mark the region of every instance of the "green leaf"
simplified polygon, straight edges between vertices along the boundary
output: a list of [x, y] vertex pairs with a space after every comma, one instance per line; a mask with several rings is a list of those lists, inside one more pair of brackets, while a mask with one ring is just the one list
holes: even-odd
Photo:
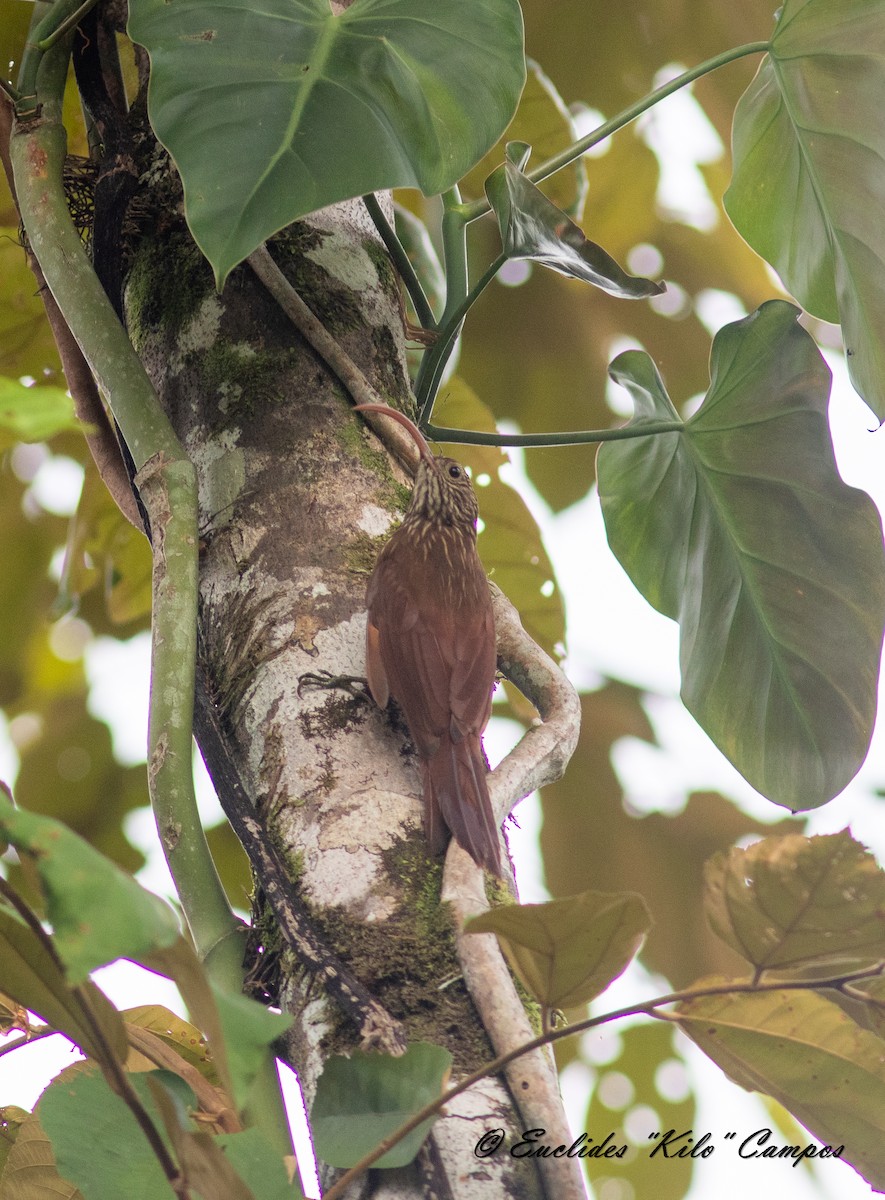
[[885, 227], [877, 218], [885, 188], [885, 126], [882, 121], [882, 96], [885, 91], [885, 4], [880, 0], [843, 0], [830, 4], [814, 0], [784, 0], [768, 56], [736, 109], [733, 129], [734, 177], [725, 197], [726, 210], [740, 233], [778, 271], [786, 286], [810, 312], [827, 321], [841, 321], [852, 382], [881, 420], [885, 415]]
[[4, 1168], [11, 1151], [17, 1139], [21, 1127], [30, 1116], [27, 1111], [13, 1105], [0, 1106], [0, 1186], [2, 1188]]
[[214, 1139], [243, 1181], [260, 1200], [296, 1200], [303, 1195], [299, 1187], [290, 1183], [282, 1160], [258, 1129], [251, 1128], [236, 1134], [223, 1134]]
[[[141, 1200], [171, 1200], [174, 1194], [157, 1159], [130, 1109], [110, 1088], [102, 1077], [81, 1072], [59, 1079], [43, 1093], [36, 1112], [51, 1143], [59, 1174], [77, 1186], [85, 1200], [106, 1200], [110, 1197], [136, 1196]], [[161, 1129], [144, 1076], [130, 1075], [129, 1080]]]
[[[311, 1111], [311, 1125], [317, 1157], [334, 1167], [351, 1167], [422, 1108], [439, 1097], [445, 1086], [452, 1060], [450, 1052], [434, 1045], [416, 1042], [400, 1057], [357, 1051], [349, 1058], [334, 1056], [328, 1060], [318, 1081], [316, 1094]], [[376, 1167], [390, 1168], [404, 1166], [412, 1161], [426, 1138], [435, 1118], [426, 1121], [377, 1161]]]
[[[361, 0], [334, 14], [326, 0], [233, 0], [221, 6], [212, 0], [131, 0], [129, 35], [148, 49], [151, 59], [149, 112], [154, 131], [173, 156], [184, 183], [186, 213], [191, 232], [213, 266], [220, 287], [231, 269], [267, 238], [303, 215], [340, 200], [391, 187], [417, 187], [430, 196], [454, 184], [498, 138], [513, 114], [525, 77], [521, 14], [517, 0]], [[236, 146], [236, 169], [231, 168], [231, 147]]]
[[206, 1200], [221, 1196], [229, 1200], [263, 1200], [263, 1194], [253, 1192], [241, 1178], [213, 1137], [208, 1132], [194, 1132], [188, 1127], [187, 1110], [183, 1107], [175, 1090], [164, 1088], [163, 1072], [155, 1072], [147, 1077], [148, 1087], [174, 1149], [174, 1155], [193, 1192]]
[[643, 898], [635, 893], [615, 894], [587, 891], [578, 895], [538, 904], [500, 906], [466, 922], [465, 930], [472, 933], [491, 932], [498, 936], [511, 964], [528, 991], [546, 1008], [571, 1008], [586, 1004], [606, 989], [626, 968], [635, 955], [652, 922]]
[[213, 1083], [217, 1083], [217, 1075], [210, 1057], [206, 1040], [198, 1028], [161, 1005], [145, 1005], [122, 1011], [121, 1015], [127, 1026], [131, 1025], [154, 1034], [174, 1049], [184, 1061], [198, 1068], [203, 1075]]
[[[818, 807], [844, 788], [864, 760], [873, 724], [885, 602], [881, 522], [868, 495], [841, 482], [826, 425], [829, 373], [811, 337], [796, 323], [797, 309], [783, 301], [769, 301], [750, 316], [721, 330], [713, 342], [710, 389], [701, 407], [680, 431], [602, 445], [598, 457], [599, 492], [610, 546], [640, 591], [659, 610], [681, 623], [682, 700], [706, 731], [754, 787], [777, 803], [795, 810]], [[677, 416], [650, 358], [634, 350], [616, 358], [610, 373], [631, 392], [638, 410], [631, 425]]]
[[91, 980], [82, 984], [77, 995], [73, 992], [58, 961], [46, 941], [14, 914], [0, 907], [0, 958], [4, 993], [19, 1004], [36, 1013], [51, 1027], [64, 1034], [87, 1055], [106, 1063], [108, 1047], [121, 1062], [127, 1058], [128, 1047], [122, 1021], [117, 1011]]
[[173, 980], [177, 986], [190, 1015], [209, 1042], [213, 1063], [225, 1092], [231, 1097], [235, 1096], [222, 1020], [216, 1000], [216, 991], [210, 984], [205, 970], [189, 941], [180, 936], [171, 946], [153, 951], [141, 960], [146, 967]]
[[610, 294], [624, 298], [642, 298], [663, 293], [664, 285], [626, 274], [610, 255], [599, 246], [587, 239], [581, 229], [531, 182], [523, 172], [530, 150], [526, 143], [512, 142], [507, 145], [507, 160], [486, 180], [485, 189], [498, 221], [504, 252], [511, 259], [529, 259], [564, 274], [591, 284]]
[[267, 1047], [290, 1028], [293, 1019], [291, 1015], [270, 1012], [261, 1004], [245, 996], [225, 993], [215, 985], [211, 985], [222, 1027], [234, 1098], [239, 1108], [244, 1106], [257, 1073], [267, 1060]]
[[705, 866], [705, 907], [712, 929], [757, 969], [834, 975], [837, 971], [858, 969], [885, 960], [885, 875], [872, 855], [845, 830], [837, 834], [808, 838], [798, 835], [766, 838], [744, 850], [737, 848], [717, 855]]
[[0, 377], [0, 452], [19, 442], [39, 442], [65, 431], [83, 429], [74, 415], [73, 401], [62, 388], [47, 386], [26, 386], [11, 379]]
[[[882, 1039], [856, 1025], [838, 1006], [813, 991], [768, 991], [761, 993], [702, 998], [680, 1006], [675, 1014], [683, 1031], [739, 1085], [775, 1097], [823, 1144], [844, 1149], [839, 1158], [851, 1164], [876, 1191], [885, 1189], [885, 1057]], [[765, 1148], [754, 1142], [748, 1151]], [[706, 979], [705, 984], [723, 982]]]
[[155, 947], [168, 947], [181, 936], [177, 916], [167, 904], [141, 887], [136, 881], [57, 820], [17, 809], [0, 793], [0, 833], [20, 852], [33, 857], [47, 900], [48, 916], [54, 931], [54, 943], [69, 980], [74, 983], [84, 980], [92, 970], [122, 957], [138, 960]]

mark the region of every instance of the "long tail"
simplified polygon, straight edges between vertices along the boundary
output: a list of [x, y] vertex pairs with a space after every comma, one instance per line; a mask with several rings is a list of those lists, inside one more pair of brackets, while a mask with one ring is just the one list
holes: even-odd
[[493, 816], [486, 780], [487, 769], [479, 737], [474, 736], [456, 740], [444, 736], [436, 754], [423, 762], [424, 790], [424, 817], [425, 833], [433, 853], [438, 854], [445, 848], [447, 829], [477, 863], [501, 878], [500, 834]]

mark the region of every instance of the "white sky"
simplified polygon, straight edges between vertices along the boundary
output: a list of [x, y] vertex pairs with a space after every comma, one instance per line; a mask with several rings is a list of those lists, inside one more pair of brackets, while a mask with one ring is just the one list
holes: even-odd
[[[615, 766], [630, 797], [671, 812], [681, 807], [688, 790], [722, 790], [759, 820], [779, 820], [784, 812], [752, 791], [678, 702], [678, 632], [674, 623], [654, 612], [638, 594], [609, 551], [595, 495], [554, 517], [527, 482], [516, 453], [511, 471], [541, 527], [568, 610], [569, 652], [566, 668], [577, 687], [592, 688], [608, 673], [662, 694], [648, 705], [661, 748], [628, 741], [615, 748]], [[697, 1163], [690, 1200], [744, 1200], [749, 1190], [761, 1200], [820, 1200], [820, 1196], [868, 1197], [870, 1190], [849, 1167], [833, 1161], [816, 1168], [817, 1186], [809, 1170], [775, 1162], [740, 1161], [721, 1138], [735, 1127], [746, 1134], [770, 1122], [759, 1101], [724, 1081], [721, 1072], [683, 1038], [701, 1108], [694, 1134], [710, 1131], [718, 1148], [709, 1159]], [[669, 99], [653, 118], [645, 118], [645, 136], [669, 163], [658, 198], [661, 209], [704, 227], [714, 218], [697, 164], [715, 158], [721, 149], [714, 132], [686, 92]], [[91, 687], [90, 710], [111, 725], [116, 756], [128, 763], [143, 761], [147, 710], [148, 640], [145, 635], [125, 644], [102, 638], [87, 648], [86, 661]], [[883, 434], [870, 432], [876, 423], [848, 384], [840, 355], [826, 355], [834, 372], [833, 434], [840, 468], [846, 481], [867, 490], [885, 510], [885, 473], [882, 469]], [[875, 788], [885, 785], [885, 729], [880, 721], [866, 765], [843, 795], [809, 817], [810, 832], [833, 832], [847, 825], [885, 862], [885, 830]], [[31, 1107], [45, 1084], [71, 1057], [52, 1039], [0, 1060], [0, 1103]], [[519, 829], [511, 838], [522, 898], [529, 903], [546, 898], [536, 844], [541, 819], [535, 797], [518, 807]], [[97, 980], [120, 1007], [156, 1001], [182, 1011], [173, 987], [125, 963], [98, 972]], [[33, 498], [52, 511], [69, 511], [79, 486], [69, 460], [41, 460], [38, 451], [27, 451]], [[571, 1067], [562, 1082], [576, 1133], [582, 1129], [590, 1086], [605, 1073], [605, 1057], [597, 1037], [595, 1067]], [[606, 1009], [668, 990], [635, 966], [605, 996]], [[703, 307], [712, 330], [741, 315], [733, 298], [711, 289]], [[492, 762], [500, 760], [514, 738], [514, 724], [494, 719], [486, 739]], [[171, 896], [168, 873], [156, 846], [141, 879], [150, 888]], [[13, 779], [17, 760], [0, 722], [0, 778]], [[198, 770], [199, 792], [207, 821], [215, 822], [219, 813], [203, 770]], [[154, 836], [150, 814], [132, 815], [129, 833], [150, 846]], [[597, 1200], [646, 1200], [606, 1186]], [[119, 679], [127, 679], [127, 703], [121, 704]], [[629, 1125], [629, 1107], [620, 1116]], [[287, 1080], [287, 1096], [296, 1093]]]

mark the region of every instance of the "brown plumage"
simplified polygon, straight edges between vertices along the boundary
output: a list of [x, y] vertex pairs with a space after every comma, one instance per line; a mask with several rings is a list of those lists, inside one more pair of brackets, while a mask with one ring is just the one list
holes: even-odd
[[381, 405], [359, 405], [357, 411], [383, 412], [407, 428], [422, 452], [406, 517], [381, 551], [367, 588], [367, 677], [372, 696], [382, 709], [391, 695], [398, 701], [415, 744], [423, 774], [425, 832], [433, 854], [444, 851], [448, 830], [478, 864], [501, 876], [500, 834], [491, 809], [481, 737], [490, 717], [496, 665], [494, 620], [488, 582], [476, 550], [477, 501], [465, 469], [451, 458], [434, 458], [420, 432], [402, 413]]

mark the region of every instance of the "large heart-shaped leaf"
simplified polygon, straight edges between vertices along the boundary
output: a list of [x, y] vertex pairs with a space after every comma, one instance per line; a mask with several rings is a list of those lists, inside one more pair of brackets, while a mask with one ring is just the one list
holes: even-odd
[[603, 248], [586, 238], [582, 230], [523, 173], [531, 149], [522, 142], [508, 143], [505, 163], [488, 178], [485, 185], [487, 196], [498, 220], [504, 251], [509, 258], [536, 261], [558, 272], [594, 285], [613, 295], [625, 298], [643, 298], [662, 293], [666, 286], [647, 279], [629, 276]]
[[735, 174], [725, 198], [726, 209], [741, 235], [773, 265], [801, 304], [823, 320], [841, 321], [853, 384], [881, 419], [885, 416], [885, 226], [880, 217], [885, 185], [885, 123], [882, 119], [882, 98], [885, 93], [885, 2], [881, 0], [785, 0], [767, 57], [736, 110], [733, 135]]
[[403, 186], [434, 194], [454, 184], [499, 137], [513, 114], [525, 78], [521, 11], [515, 0], [360, 0], [334, 14], [327, 0], [177, 0], [131, 0], [129, 33], [151, 53], [149, 112], [154, 131], [173, 156], [184, 182], [187, 219], [194, 237], [213, 266], [220, 286], [230, 269], [268, 237], [301, 216], [332, 203], [379, 189]]
[[[702, 406], [680, 431], [604, 444], [598, 458], [599, 492], [611, 547], [645, 598], [681, 625], [682, 698], [693, 715], [752, 785], [777, 803], [795, 810], [819, 806], [840, 791], [854, 775], [867, 752], [876, 706], [876, 689], [885, 607], [882, 531], [878, 514], [867, 494], [844, 484], [838, 475], [827, 426], [829, 373], [811, 337], [795, 322], [799, 310], [783, 301], [770, 301], [750, 316], [721, 330], [713, 342], [710, 389]], [[650, 358], [631, 350], [613, 362], [610, 374], [632, 393], [637, 409], [632, 425], [677, 416]]]

